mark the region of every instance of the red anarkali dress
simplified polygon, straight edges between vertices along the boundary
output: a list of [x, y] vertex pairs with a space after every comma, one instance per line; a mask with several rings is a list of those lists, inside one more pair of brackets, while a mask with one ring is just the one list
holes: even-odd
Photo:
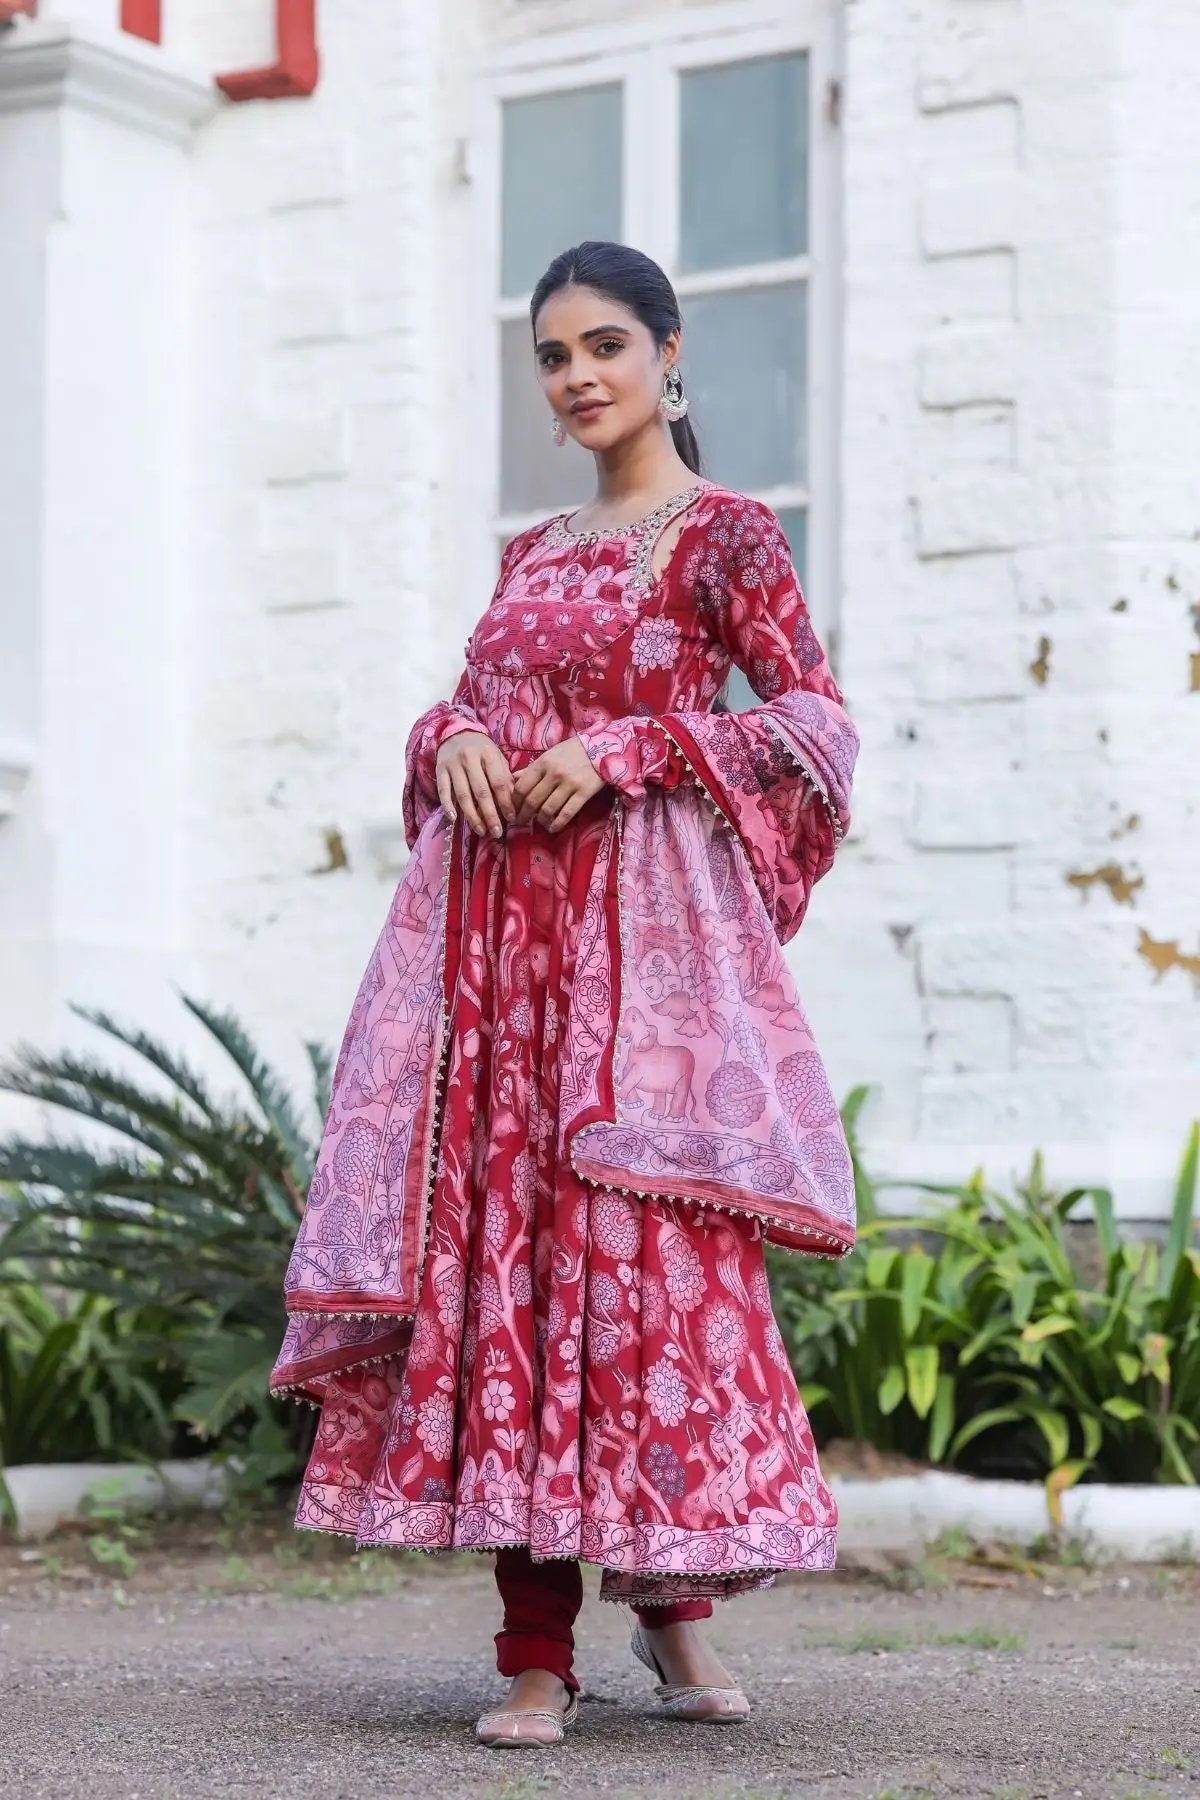
[[[836, 1513], [772, 1308], [764, 1262], [764, 1218], [708, 1200], [690, 1204], [580, 1176], [563, 1144], [570, 1074], [563, 1056], [565, 1019], [592, 975], [579, 966], [614, 812], [697, 782], [696, 769], [661, 721], [708, 713], [734, 659], [761, 695], [818, 696], [837, 714], [841, 697], [813, 634], [778, 521], [760, 502], [700, 482], [633, 528], [573, 535], [562, 515], [521, 533], [507, 545], [495, 594], [466, 646], [466, 666], [453, 698], [424, 714], [409, 737], [405, 808], [410, 846], [434, 829], [436, 751], [457, 730], [487, 730], [515, 771], [575, 732], [608, 784], [556, 835], [532, 821], [496, 840], [449, 826], [461, 861], [445, 929], [441, 1110], [414, 1306], [391, 1317], [341, 1301], [314, 1322], [301, 1297], [314, 1286], [309, 1264], [345, 1286], [354, 1211], [392, 1139], [362, 1114], [375, 1077], [350, 1073], [384, 977], [378, 951], [361, 987], [335, 1080], [329, 1156], [315, 1179], [289, 1279], [296, 1305], [272, 1386], [305, 1395], [322, 1409], [296, 1515], [297, 1525], [426, 1551], [528, 1544], [534, 1558], [579, 1558], [602, 1566], [601, 1597], [617, 1601], [723, 1596], [772, 1584], [777, 1570], [830, 1568], [835, 1558]], [[650, 1119], [687, 1123], [686, 1077], [706, 1028], [692, 984], [673, 981], [670, 943], [649, 920], [637, 950], [643, 1007], [633, 1022], [651, 1071], [634, 1097]], [[845, 827], [816, 771], [751, 712], [740, 717], [756, 794], [798, 777], [805, 816], [793, 891], [806, 897]], [[821, 1152], [844, 1213], [847, 1175], [837, 1114], [818, 1058], [808, 1049], [791, 1057], [777, 1085]], [[733, 1136], [747, 1123], [745, 1071], [766, 1066], [761, 1031], [741, 1023], [706, 1089], [709, 1107]], [[678, 532], [664, 572], [653, 567], [655, 543], [669, 525]]]

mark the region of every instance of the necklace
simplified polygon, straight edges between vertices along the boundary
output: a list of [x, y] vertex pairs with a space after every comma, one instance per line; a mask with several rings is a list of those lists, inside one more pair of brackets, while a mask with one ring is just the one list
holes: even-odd
[[567, 529], [565, 522], [570, 513], [556, 515], [543, 541], [551, 548], [567, 546], [613, 538], [635, 538], [636, 543], [633, 567], [625, 589], [627, 600], [637, 603], [651, 591], [655, 583], [652, 560], [657, 541], [670, 520], [691, 505], [695, 498], [714, 484], [702, 480], [671, 497], [641, 519], [605, 530], [576, 533]]
[[552, 526], [551, 539], [555, 543], [596, 541], [602, 538], [621, 538], [651, 530], [688, 504], [709, 484], [700, 482], [668, 498], [647, 515], [622, 525], [580, 532], [570, 530], [566, 522], [572, 515], [571, 511], [557, 515]]

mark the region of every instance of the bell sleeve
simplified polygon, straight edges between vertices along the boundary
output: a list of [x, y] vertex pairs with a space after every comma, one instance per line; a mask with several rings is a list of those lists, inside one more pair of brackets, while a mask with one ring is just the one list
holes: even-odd
[[436, 758], [443, 744], [459, 733], [470, 731], [487, 733], [486, 726], [473, 709], [469, 674], [464, 668], [450, 701], [438, 701], [417, 719], [410, 732], [406, 745], [402, 811], [406, 842], [410, 850], [414, 847], [420, 831], [432, 813], [441, 808], [436, 783]]
[[782, 528], [770, 507], [740, 496], [736, 509], [724, 509], [706, 522], [686, 561], [698, 610], [715, 638], [746, 677], [760, 704], [742, 712], [677, 711], [644, 717], [631, 715], [579, 733], [593, 767], [632, 805], [657, 787], [669, 791], [694, 780], [739, 836], [781, 943], [800, 926], [814, 884], [828, 871], [850, 824], [851, 782], [860, 740], [812, 625]]

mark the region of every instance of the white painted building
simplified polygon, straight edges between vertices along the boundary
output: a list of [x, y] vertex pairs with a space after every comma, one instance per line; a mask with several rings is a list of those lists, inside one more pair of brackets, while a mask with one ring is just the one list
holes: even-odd
[[[590, 493], [583, 454], [553, 451], [528, 359], [527, 289], [552, 253], [583, 236], [619, 236], [650, 251], [676, 276], [688, 329], [683, 364], [714, 474], [778, 506], [863, 738], [854, 830], [792, 951], [836, 1089], [877, 1084], [863, 1125], [873, 1168], [940, 1178], [1020, 1170], [1040, 1144], [1056, 1177], [1111, 1181], [1127, 1216], [1161, 1213], [1187, 1122], [1200, 1110], [1200, 345], [1200, 162], [1194, 146], [1200, 19], [1162, 0], [810, 0], [319, 0], [320, 79], [310, 96], [231, 102], [213, 76], [276, 62], [273, 0], [163, 0], [161, 47], [117, 28], [122, 0], [44, 0], [0, 35], [0, 1040], [62, 1041], [73, 997], [186, 1037], [170, 983], [237, 1007], [271, 1053], [291, 1064], [303, 1034], [335, 1040], [405, 854], [399, 808], [403, 743], [414, 715], [451, 687], [508, 529]], [[280, 26], [294, 34], [307, 0], [279, 0]], [[127, 23], [153, 16], [155, 0], [123, 0]]]

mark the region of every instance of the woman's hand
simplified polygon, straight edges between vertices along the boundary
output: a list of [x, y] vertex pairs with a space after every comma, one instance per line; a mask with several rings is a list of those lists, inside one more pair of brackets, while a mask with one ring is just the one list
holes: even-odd
[[573, 735], [539, 756], [522, 770], [513, 783], [513, 794], [517, 807], [516, 820], [518, 824], [534, 816], [551, 833], [557, 832], [576, 815], [586, 802], [606, 784], [592, 764], [579, 738]]
[[453, 823], [460, 809], [470, 828], [478, 834], [499, 838], [504, 834], [500, 816], [508, 823], [514, 823], [515, 813], [513, 776], [504, 755], [487, 734], [482, 732], [465, 731], [457, 733], [443, 744], [435, 760], [436, 785], [442, 807]]

